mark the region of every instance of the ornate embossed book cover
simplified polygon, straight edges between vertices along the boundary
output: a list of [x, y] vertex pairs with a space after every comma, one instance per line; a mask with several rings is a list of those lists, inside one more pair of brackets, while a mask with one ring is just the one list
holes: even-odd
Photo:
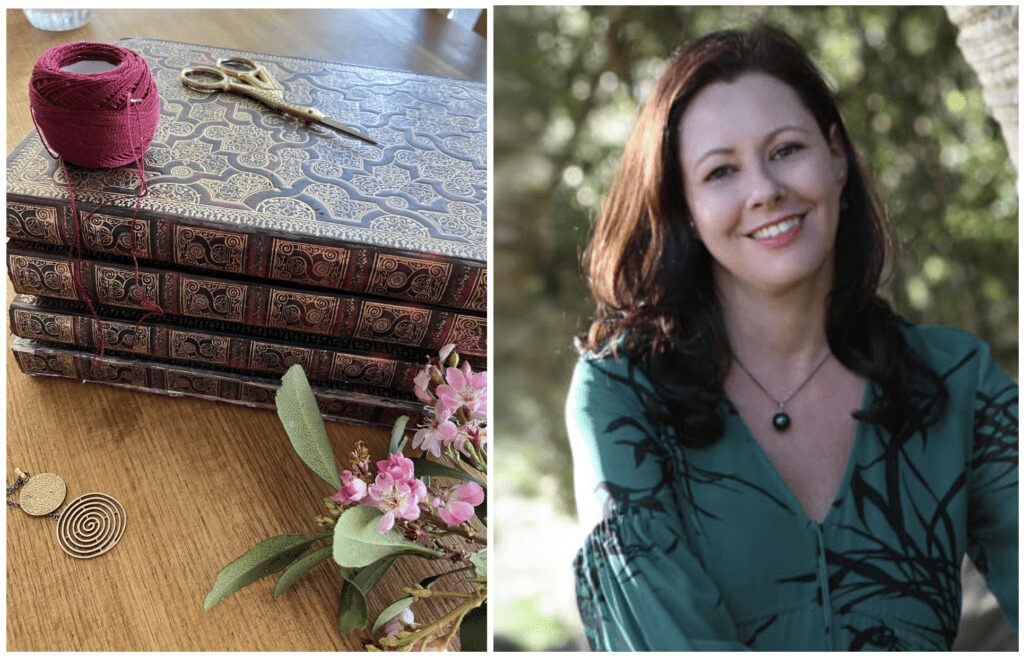
[[[101, 202], [117, 199], [84, 225], [83, 245], [91, 251], [127, 255], [133, 239], [140, 258], [221, 273], [486, 312], [486, 86], [481, 83], [342, 64], [252, 53], [143, 38], [128, 38], [118, 42], [147, 58], [161, 96], [161, 121], [144, 162], [149, 192], [142, 202], [135, 235], [129, 235], [138, 175], [133, 166], [104, 171], [69, 167], [83, 217]], [[10, 238], [67, 247], [73, 230], [66, 186], [57, 165], [32, 132], [7, 159], [7, 233]], [[185, 88], [177, 78], [183, 66], [214, 65], [218, 58], [242, 55], [258, 61], [284, 86], [286, 100], [314, 108], [369, 135], [379, 146], [366, 144], [285, 116], [245, 96], [228, 93], [202, 93]]]
[[[137, 276], [132, 264], [88, 258], [81, 261], [79, 271], [89, 299], [103, 305], [142, 309], [144, 299], [153, 299], [166, 313], [237, 324], [403, 345], [435, 350], [452, 342], [460, 352], [486, 358], [486, 318], [403, 302], [379, 300], [324, 291], [315, 293], [277, 285], [271, 286], [249, 281], [196, 275], [183, 272], [142, 267]], [[63, 253], [29, 249], [24, 243], [12, 241], [8, 244], [8, 271], [17, 293], [83, 301], [73, 281], [72, 267]]]
[[[279, 384], [235, 373], [227, 373], [108, 355], [99, 358], [94, 354], [70, 350], [17, 337], [12, 344], [12, 350], [21, 370], [26, 374], [62, 377], [103, 383], [143, 391], [175, 396], [189, 396], [222, 401], [271, 410], [276, 409], [274, 397]], [[417, 403], [362, 394], [314, 387], [314, 391], [325, 419], [356, 424], [366, 424], [390, 427], [400, 415], [417, 415], [423, 409]]]
[[171, 324], [158, 320], [151, 320], [137, 326], [135, 320], [103, 317], [99, 323], [82, 307], [72, 307], [47, 298], [19, 294], [11, 301], [10, 318], [12, 332], [18, 337], [96, 352], [99, 346], [98, 333], [102, 329], [106, 351], [169, 361], [187, 365], [192, 363], [227, 370], [238, 370], [252, 374], [279, 377], [293, 364], [300, 364], [311, 381], [321, 383], [326, 387], [346, 389], [353, 386], [385, 389], [403, 393], [411, 399], [414, 379], [425, 360], [409, 361], [381, 352], [360, 352], [319, 347], [266, 338], [256, 338], [208, 329]]

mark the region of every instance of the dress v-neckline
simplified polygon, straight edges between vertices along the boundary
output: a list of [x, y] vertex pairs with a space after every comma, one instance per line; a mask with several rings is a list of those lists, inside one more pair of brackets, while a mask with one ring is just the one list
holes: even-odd
[[[808, 525], [816, 525], [819, 529], [827, 525], [838, 505], [845, 498], [850, 485], [858, 451], [864, 437], [867, 422], [859, 421], [849, 452], [842, 477], [827, 511], [819, 522], [810, 518], [806, 510], [767, 453], [753, 434], [735, 404], [726, 395], [725, 400], [730, 420], [737, 422], [742, 430], [743, 435], [750, 443], [775, 483], [780, 489], [794, 513]], [[862, 394], [860, 410], [865, 411], [872, 401], [873, 382], [867, 378]]]

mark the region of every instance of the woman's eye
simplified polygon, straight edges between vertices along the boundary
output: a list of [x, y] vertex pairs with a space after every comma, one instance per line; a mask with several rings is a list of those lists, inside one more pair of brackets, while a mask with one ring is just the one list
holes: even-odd
[[727, 165], [717, 167], [709, 172], [704, 181], [710, 181], [720, 179], [725, 177], [732, 172], [732, 167]]
[[788, 143], [782, 145], [772, 153], [772, 159], [779, 159], [787, 157], [803, 148], [800, 144], [794, 143]]

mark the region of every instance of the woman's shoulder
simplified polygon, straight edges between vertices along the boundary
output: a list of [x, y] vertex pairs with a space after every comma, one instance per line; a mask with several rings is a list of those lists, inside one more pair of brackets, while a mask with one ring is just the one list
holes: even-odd
[[643, 498], [652, 497], [660, 490], [667, 494], [670, 490], [663, 480], [663, 468], [659, 459], [667, 450], [661, 447], [667, 435], [654, 417], [659, 407], [659, 397], [644, 374], [637, 357], [621, 351], [614, 355], [610, 353], [583, 353], [577, 361], [566, 404], [566, 427], [573, 458], [577, 508], [581, 528], [587, 531], [615, 508], [627, 507]]
[[1009, 390], [1017, 385], [998, 364], [988, 343], [964, 329], [947, 325], [918, 325], [907, 323], [902, 329], [911, 349], [927, 364], [953, 389], [988, 389]]
[[908, 322], [903, 325], [902, 330], [909, 346], [917, 355], [933, 366], [939, 375], [953, 367], [960, 367], [974, 363], [979, 364], [991, 360], [991, 349], [987, 343], [966, 330], [958, 327], [947, 325], [913, 324]]
[[603, 403], [614, 401], [613, 405], [618, 406], [629, 404], [630, 400], [651, 400], [655, 395], [654, 387], [644, 372], [638, 356], [627, 351], [621, 350], [604, 349], [600, 351], [585, 351], [581, 353], [575, 365], [570, 387], [569, 402], [592, 404], [595, 399]]

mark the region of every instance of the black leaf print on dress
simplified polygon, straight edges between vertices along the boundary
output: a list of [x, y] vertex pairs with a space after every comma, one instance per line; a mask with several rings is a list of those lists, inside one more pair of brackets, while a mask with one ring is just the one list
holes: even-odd
[[761, 624], [754, 631], [744, 642], [745, 645], [752, 647], [761, 633], [762, 633], [778, 619], [778, 614], [774, 614]]
[[867, 646], [872, 647], [871, 651], [906, 651], [906, 647], [902, 645], [894, 631], [890, 627], [880, 624], [861, 630], [849, 625], [845, 627], [854, 637], [849, 647], [849, 651], [862, 651]]
[[629, 388], [644, 409], [645, 423], [630, 417], [618, 417], [606, 425], [605, 432], [611, 434], [624, 428], [632, 429], [644, 436], [638, 440], [619, 440], [615, 443], [624, 446], [632, 446], [635, 464], [639, 467], [650, 457], [655, 458], [660, 468], [661, 478], [644, 491], [604, 483], [602, 488], [608, 492], [622, 511], [637, 506], [645, 506], [653, 510], [665, 509], [653, 498], [666, 489], [675, 503], [685, 499], [687, 511], [683, 518], [696, 522], [698, 530], [703, 530], [703, 518], [718, 520], [718, 516], [700, 503], [695, 492], [699, 486], [711, 486], [736, 491], [742, 488], [758, 493], [789, 514], [796, 514], [785, 501], [762, 486], [736, 475], [699, 467], [691, 463], [684, 448], [676, 440], [667, 415], [667, 410], [659, 395], [636, 382], [632, 367], [627, 377], [608, 373], [609, 378]]
[[[973, 495], [987, 495], [1017, 487], [1018, 451], [1016, 409], [1018, 405], [1018, 391], [1016, 385], [1010, 384], [992, 393], [979, 391], [976, 397], [975, 407], [973, 452], [969, 465], [972, 478]], [[984, 543], [975, 539], [967, 548], [972, 561], [980, 573], [987, 576], [990, 572], [989, 557]], [[968, 516], [969, 535], [975, 535], [979, 524], [987, 519], [983, 513], [975, 513]]]
[[989, 492], [1016, 486], [1017, 479], [1014, 475], [1018, 465], [1017, 419], [1014, 411], [1018, 404], [1017, 385], [1009, 385], [991, 395], [979, 391], [976, 397], [973, 456], [969, 464], [972, 471], [977, 471], [983, 467], [990, 473], [987, 479], [975, 483], [983, 487], [979, 490]]
[[[913, 409], [908, 429], [897, 439], [878, 425], [867, 426], [881, 451], [874, 459], [854, 465], [848, 490], [856, 512], [857, 523], [838, 523], [835, 528], [855, 534], [863, 547], [842, 552], [825, 549], [830, 602], [839, 615], [855, 612], [860, 604], [881, 599], [911, 600], [921, 605], [934, 620], [930, 626], [914, 626], [923, 635], [931, 634], [937, 641], [936, 648], [948, 649], [956, 635], [960, 613], [960, 563], [958, 559], [957, 520], [949, 508], [966, 490], [966, 473], [945, 484], [946, 490], [936, 490], [926, 474], [920, 471], [908, 453], [909, 448], [928, 449], [928, 420], [939, 398], [916, 391], [911, 394]], [[890, 648], [891, 628], [880, 625], [869, 630], [851, 630], [852, 640], [849, 650], [858, 650], [866, 646]], [[978, 354], [976, 348], [941, 375], [944, 383]], [[817, 579], [817, 572], [810, 570], [778, 581], [782, 583], [804, 583]], [[923, 492], [910, 494], [911, 482]], [[872, 519], [882, 519], [884, 530]]]

